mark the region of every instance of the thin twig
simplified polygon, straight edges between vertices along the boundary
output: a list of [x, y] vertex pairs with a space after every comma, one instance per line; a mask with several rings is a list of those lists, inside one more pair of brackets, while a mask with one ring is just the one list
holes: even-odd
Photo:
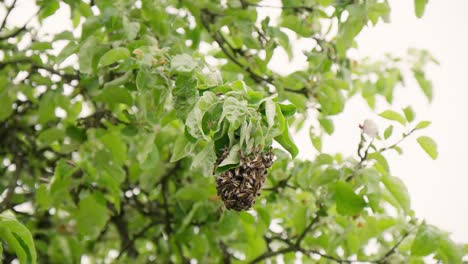
[[397, 249], [404, 240], [412, 233], [415, 228], [413, 227], [411, 230], [407, 231], [405, 231], [401, 237], [399, 239], [396, 244], [391, 247], [380, 259], [373, 261], [376, 263], [385, 263], [385, 260], [390, 256], [395, 253]]
[[34, 15], [29, 18], [23, 26], [14, 31], [9, 34], [2, 36], [0, 36], [0, 41], [2, 41], [11, 38], [15, 37], [21, 33], [22, 31], [26, 30], [27, 26], [31, 21], [33, 18], [37, 16], [37, 15], [41, 10], [40, 8]]
[[118, 259], [133, 245], [136, 240], [137, 239], [144, 235], [147, 231], [155, 225], [158, 224], [162, 223], [158, 221], [153, 221], [150, 223], [133, 236], [124, 246], [119, 253], [119, 254], [116, 259]]

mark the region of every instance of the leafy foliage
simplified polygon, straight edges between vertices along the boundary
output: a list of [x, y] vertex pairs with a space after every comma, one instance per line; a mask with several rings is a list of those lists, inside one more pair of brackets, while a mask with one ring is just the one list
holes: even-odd
[[[7, 13], [0, 26], [0, 101], [1, 213], [10, 217], [0, 217], [0, 238], [3, 243], [3, 263], [9, 263], [16, 258], [24, 263], [74, 263], [86, 259], [94, 263], [189, 263], [192, 259], [202, 263], [260, 263], [280, 255], [287, 264], [300, 257], [303, 263], [357, 262], [388, 263], [421, 263], [428, 257], [447, 263], [460, 263], [464, 252], [446, 233], [415, 218], [405, 184], [391, 173], [385, 154], [392, 149], [401, 154], [400, 142], [430, 125], [429, 120], [416, 123], [417, 117], [410, 106], [401, 111], [387, 110], [379, 114], [390, 122], [382, 136], [370, 137], [361, 131], [361, 140], [357, 144], [357, 158], [322, 152], [322, 135], [334, 133], [333, 117], [343, 111], [348, 100], [354, 96], [361, 96], [373, 110], [381, 98], [391, 106], [395, 89], [405, 83], [401, 68], [409, 66], [424, 95], [432, 100], [432, 85], [423, 71], [429, 63], [437, 63], [427, 51], [411, 50], [405, 60], [388, 55], [382, 62], [366, 59], [356, 61], [348, 56], [348, 51], [356, 47], [355, 39], [362, 29], [388, 21], [390, 9], [387, 1], [282, 0], [280, 6], [268, 6], [257, 0], [197, 1], [176, 0], [158, 1], [103, 0], [97, 1], [37, 1], [39, 28], [26, 23], [23, 27], [11, 27], [8, 18], [17, 7], [15, 1], [2, 4]], [[239, 167], [240, 157], [260, 148], [269, 151], [272, 146], [276, 159], [269, 170], [265, 188], [250, 212], [227, 211], [215, 192], [215, 176]], [[277, 51], [283, 50], [292, 58], [292, 42], [299, 38], [311, 39], [314, 44], [306, 51], [307, 65], [301, 70], [282, 75], [271, 70], [269, 64]], [[40, 27], [60, 8], [69, 8], [74, 29], [50, 35], [43, 34]], [[297, 159], [301, 144], [296, 145], [290, 135], [306, 128], [318, 153], [306, 161]], [[426, 135], [416, 140], [433, 159], [437, 157], [436, 143]], [[421, 18], [427, 2], [415, 0], [416, 15]], [[279, 18], [264, 17], [266, 7], [280, 10]], [[312, 126], [305, 128], [305, 119], [312, 121]], [[371, 243], [376, 251], [367, 250]]]

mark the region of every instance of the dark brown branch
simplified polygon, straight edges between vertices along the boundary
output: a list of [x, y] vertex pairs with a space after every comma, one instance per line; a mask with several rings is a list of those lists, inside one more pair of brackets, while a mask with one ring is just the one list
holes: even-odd
[[314, 226], [319, 222], [320, 218], [320, 212], [322, 209], [322, 207], [320, 206], [316, 214], [316, 215], [307, 226], [299, 236], [296, 241], [295, 245], [299, 248], [302, 241], [305, 237], [309, 231], [311, 231]]
[[129, 256], [133, 258], [137, 256], [138, 253], [135, 248], [133, 243], [131, 243], [127, 222], [126, 223], [123, 207], [120, 213], [120, 214], [112, 217], [111, 220], [115, 225], [119, 234], [121, 239], [120, 244], [121, 251], [121, 255], [123, 251], [127, 252]]
[[223, 263], [226, 264], [231, 264], [231, 254], [228, 250], [227, 246], [226, 245], [223, 241], [219, 241], [219, 245], [223, 253]]

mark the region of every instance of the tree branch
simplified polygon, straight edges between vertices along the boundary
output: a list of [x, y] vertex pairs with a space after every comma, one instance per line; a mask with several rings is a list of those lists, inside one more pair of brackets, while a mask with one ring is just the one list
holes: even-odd
[[127, 241], [127, 242], [120, 251], [119, 254], [116, 259], [119, 259], [129, 248], [133, 246], [135, 241], [139, 238], [143, 236], [147, 231], [155, 225], [158, 224], [162, 223], [159, 221], [153, 220], [155, 221], [153, 221], [139, 231], [139, 232], [132, 236], [132, 238]]
[[385, 260], [393, 254], [396, 253], [397, 248], [398, 248], [403, 241], [411, 234], [414, 229], [413, 227], [411, 230], [407, 231], [404, 232], [395, 245], [386, 252], [386, 254], [379, 259], [374, 261], [376, 263], [382, 264], [386, 263]]
[[11, 203], [11, 199], [14, 193], [14, 191], [17, 185], [17, 182], [20, 176], [22, 168], [22, 160], [20, 157], [16, 157], [15, 161], [15, 165], [16, 167], [12, 177], [10, 180], [8, 187], [6, 191], [6, 195], [2, 202], [0, 204], [0, 212], [2, 212], [8, 209]]

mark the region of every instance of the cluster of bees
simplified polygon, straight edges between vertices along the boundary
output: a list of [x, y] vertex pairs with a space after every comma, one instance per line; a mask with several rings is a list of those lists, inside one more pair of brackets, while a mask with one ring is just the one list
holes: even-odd
[[[216, 183], [217, 193], [225, 205], [226, 208], [238, 211], [247, 210], [251, 208], [255, 202], [256, 197], [260, 195], [261, 188], [263, 187], [267, 174], [267, 169], [273, 164], [273, 156], [271, 149], [268, 151], [261, 151], [260, 147], [255, 147], [250, 155], [246, 155], [240, 154], [240, 163], [238, 167], [231, 169], [220, 174], [216, 179]], [[225, 151], [220, 159], [225, 158], [230, 151]]]

